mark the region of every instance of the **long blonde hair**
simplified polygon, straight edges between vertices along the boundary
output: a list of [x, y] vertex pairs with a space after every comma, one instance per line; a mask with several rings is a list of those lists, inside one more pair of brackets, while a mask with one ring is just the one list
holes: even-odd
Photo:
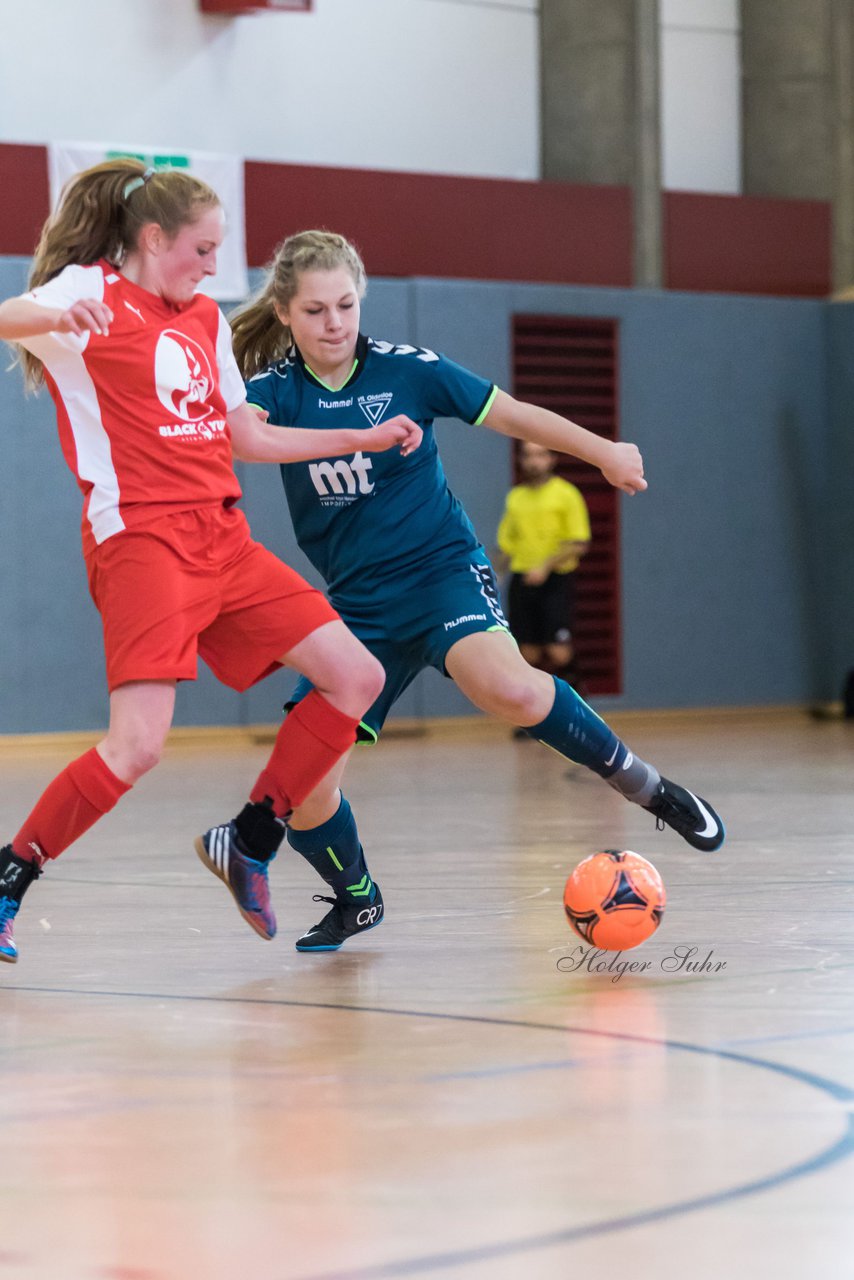
[[306, 230], [290, 236], [276, 249], [265, 284], [247, 302], [230, 314], [229, 321], [232, 329], [234, 354], [241, 373], [247, 379], [285, 355], [293, 342], [289, 327], [281, 322], [275, 308], [287, 309], [298, 290], [300, 274], [310, 270], [334, 270], [343, 266], [351, 273], [359, 299], [366, 293], [366, 277], [364, 265], [356, 248], [342, 235], [324, 230]]
[[[156, 222], [169, 237], [196, 220], [205, 209], [219, 205], [219, 198], [208, 185], [180, 170], [153, 171], [136, 159], [119, 156], [76, 174], [64, 187], [58, 207], [44, 223], [28, 280], [30, 289], [48, 282], [69, 265], [91, 265], [103, 257], [118, 267], [128, 253], [136, 248], [143, 225]], [[28, 385], [35, 387], [43, 381], [43, 366], [35, 356], [19, 347], [19, 356]]]

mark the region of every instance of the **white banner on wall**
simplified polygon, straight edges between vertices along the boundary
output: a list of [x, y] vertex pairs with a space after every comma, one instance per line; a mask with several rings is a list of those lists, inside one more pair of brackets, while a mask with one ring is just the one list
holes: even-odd
[[163, 148], [145, 147], [124, 147], [110, 144], [57, 142], [48, 146], [51, 205], [55, 208], [63, 185], [77, 172], [116, 156], [131, 156], [156, 169], [181, 168], [210, 185], [220, 198], [227, 217], [227, 234], [218, 255], [217, 275], [203, 284], [203, 290], [217, 300], [239, 301], [249, 293], [246, 256], [243, 159], [239, 157], [198, 151], [167, 151]]

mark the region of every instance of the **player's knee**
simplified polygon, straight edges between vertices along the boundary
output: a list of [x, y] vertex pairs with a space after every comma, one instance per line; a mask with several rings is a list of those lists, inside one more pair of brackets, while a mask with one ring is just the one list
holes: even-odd
[[363, 702], [363, 710], [367, 710], [373, 703], [382, 691], [385, 681], [385, 672], [381, 663], [365, 649], [359, 661], [357, 670], [350, 672], [353, 692], [357, 699]]
[[[379, 695], [385, 683], [385, 672], [380, 662], [365, 648], [360, 644], [350, 651], [327, 686], [321, 690], [330, 701], [348, 714], [361, 717]], [[315, 688], [320, 686], [315, 681]]]
[[129, 781], [135, 781], [151, 770], [159, 763], [163, 753], [164, 740], [161, 736], [142, 731], [125, 737], [120, 744], [113, 745], [122, 761], [124, 777]]
[[543, 699], [540, 691], [531, 681], [521, 680], [505, 681], [501, 687], [493, 690], [491, 712], [512, 724], [527, 726], [537, 723], [544, 718]]

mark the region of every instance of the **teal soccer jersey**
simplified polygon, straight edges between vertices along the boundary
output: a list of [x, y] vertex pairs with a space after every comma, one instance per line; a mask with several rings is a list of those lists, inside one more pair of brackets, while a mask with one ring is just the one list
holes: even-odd
[[247, 383], [248, 401], [267, 411], [272, 424], [305, 428], [369, 429], [384, 419], [405, 413], [422, 427], [425, 436], [419, 450], [403, 458], [398, 449], [282, 465], [281, 469], [297, 542], [326, 581], [335, 607], [347, 614], [399, 597], [401, 580], [412, 585], [438, 574], [450, 565], [485, 557], [470, 521], [448, 487], [434, 437], [433, 422], [436, 417], [455, 417], [476, 425], [486, 416], [498, 389], [490, 382], [427, 349], [378, 341], [360, 335], [352, 374], [343, 388], [333, 391], [313, 375], [296, 349]]

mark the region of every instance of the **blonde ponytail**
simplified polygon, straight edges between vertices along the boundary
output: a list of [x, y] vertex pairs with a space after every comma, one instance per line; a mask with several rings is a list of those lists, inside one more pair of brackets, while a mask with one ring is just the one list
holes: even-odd
[[291, 330], [279, 320], [275, 308], [276, 301], [272, 278], [245, 304], [231, 313], [228, 318], [232, 331], [232, 345], [238, 368], [246, 381], [271, 364], [285, 357], [292, 343]]

